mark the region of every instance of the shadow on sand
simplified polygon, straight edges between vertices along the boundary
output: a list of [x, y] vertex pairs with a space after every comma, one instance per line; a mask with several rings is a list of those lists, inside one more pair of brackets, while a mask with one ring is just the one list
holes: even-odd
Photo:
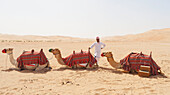
[[[4, 72], [18, 71], [16, 72], [27, 73], [42, 74], [46, 74], [47, 72], [54, 71], [63, 71], [67, 70], [78, 71], [85, 71], [83, 70], [90, 71], [105, 72], [107, 72], [119, 74], [123, 74], [124, 72], [121, 70], [112, 69], [112, 68], [101, 67], [90, 69], [84, 69], [86, 68], [79, 69], [75, 69], [63, 67], [62, 67], [58, 69], [51, 69], [53, 70], [45, 69], [44, 69], [40, 71], [26, 70], [21, 70], [23, 71], [18, 70], [15, 68], [11, 68], [4, 70], [0, 70]], [[164, 74], [158, 74], [160, 75], [156, 75], [148, 77], [140, 77], [143, 78], [149, 78], [153, 79], [162, 78], [167, 78], [169, 77]], [[139, 75], [137, 73], [126, 73], [124, 74], [128, 74]]]
[[169, 77], [164, 74], [160, 74], [158, 75], [148, 77], [151, 78], [156, 79], [159, 78], [167, 78]]
[[93, 71], [102, 72], [106, 72], [104, 71], [118, 74], [120, 74], [124, 73], [115, 69], [103, 67], [101, 67], [90, 69], [83, 68], [79, 69], [75, 69], [63, 67], [62, 67], [58, 69], [53, 69], [53, 71], [63, 71], [67, 70], [78, 71], [84, 71], [84, 70], [89, 71]]
[[39, 71], [29, 70], [19, 70], [15, 68], [8, 68], [10, 69], [2, 70], [0, 71], [7, 72], [16, 71], [22, 73], [28, 73], [41, 74], [45, 74], [50, 71], [52, 71], [48, 69], [44, 69]]
[[83, 70], [90, 71], [97, 71], [99, 69], [97, 68], [90, 69], [82, 68], [75, 68], [77, 69], [72, 68], [63, 67], [56, 69], [53, 69], [53, 71], [63, 71], [67, 70], [78, 71], [85, 71]]
[[103, 67], [99, 67], [99, 70], [103, 71], [107, 71], [113, 73], [119, 74], [123, 74], [123, 72], [117, 69], [118, 70], [115, 69]]
[[[103, 72], [108, 72], [118, 74], [128, 74], [139, 75], [136, 73], [126, 73], [122, 71], [124, 70], [120, 69], [115, 70], [117, 69], [115, 69], [103, 67], [100, 67], [92, 69], [84, 69], [86, 68], [82, 69], [75, 69], [63, 67], [57, 69], [53, 69], [53, 71], [63, 71], [67, 70], [78, 71], [85, 71], [83, 70], [90, 71]], [[160, 75], [156, 75], [148, 77], [140, 77], [143, 78], [155, 78], [153, 79], [158, 78], [169, 78], [164, 74], [158, 74]]]

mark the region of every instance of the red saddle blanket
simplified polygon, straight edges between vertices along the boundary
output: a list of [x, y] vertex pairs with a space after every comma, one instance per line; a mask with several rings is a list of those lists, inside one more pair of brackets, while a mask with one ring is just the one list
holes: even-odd
[[40, 52], [34, 52], [34, 50], [30, 51], [26, 51], [22, 53], [24, 54], [22, 54], [17, 58], [18, 66], [19, 68], [23, 68], [25, 66], [23, 65], [36, 64], [43, 65], [48, 62], [48, 61], [42, 49], [41, 50]]
[[139, 71], [141, 65], [150, 66], [151, 70], [151, 74], [153, 75], [157, 75], [158, 74], [158, 70], [160, 70], [160, 68], [152, 58], [150, 54], [150, 56], [148, 55], [147, 55], [140, 53], [130, 53], [129, 55], [124, 58], [125, 59], [120, 60], [120, 64], [122, 65], [124, 70], [129, 71], [133, 69], [134, 70]]
[[93, 64], [94, 65], [97, 61], [91, 54], [90, 52], [86, 52], [82, 51], [79, 53], [74, 53], [65, 58], [63, 58], [63, 62], [64, 61], [66, 65], [70, 66], [70, 67], [77, 64], [85, 63], [89, 63], [89, 65], [91, 68]]

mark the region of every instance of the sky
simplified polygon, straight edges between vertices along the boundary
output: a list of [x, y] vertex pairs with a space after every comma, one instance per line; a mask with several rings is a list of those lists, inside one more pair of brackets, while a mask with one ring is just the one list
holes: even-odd
[[33, 35], [54, 36], [58, 35], [61, 36], [66, 36], [86, 38], [94, 38], [97, 36], [101, 37], [110, 36], [124, 35], [129, 34], [135, 34], [145, 32], [154, 29], [170, 28], [170, 0], [0, 0], [0, 33], [5, 34], [29, 35]]

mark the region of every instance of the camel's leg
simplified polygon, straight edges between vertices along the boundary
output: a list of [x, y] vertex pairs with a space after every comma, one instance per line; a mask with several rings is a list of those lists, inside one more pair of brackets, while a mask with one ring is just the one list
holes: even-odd
[[49, 62], [48, 62], [46, 67], [45, 68], [53, 69], [51, 68], [53, 67], [51, 67]]
[[46, 64], [42, 65], [38, 65], [38, 66], [35, 70], [35, 71], [39, 71], [45, 68], [45, 66], [46, 68], [49, 63], [48, 61]]
[[22, 68], [18, 68], [18, 63], [15, 59], [13, 62], [10, 62], [17, 68], [15, 69], [20, 71], [21, 69]]
[[21, 71], [23, 69], [16, 67], [16, 70]]
[[21, 68], [18, 68], [18, 62], [15, 63], [17, 64], [14, 64], [16, 68], [16, 70], [22, 71], [21, 70]]
[[65, 65], [65, 67], [70, 69], [74, 67], [71, 67], [67, 65]]
[[93, 64], [91, 68], [89, 65], [89, 62], [88, 65], [86, 68], [89, 69], [94, 69], [98, 67], [98, 65], [95, 65], [96, 63], [94, 65]]
[[123, 73], [129, 73], [129, 71], [123, 70]]

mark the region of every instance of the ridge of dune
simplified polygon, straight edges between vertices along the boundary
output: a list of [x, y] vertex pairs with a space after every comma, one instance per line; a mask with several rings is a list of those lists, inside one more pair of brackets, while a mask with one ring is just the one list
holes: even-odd
[[62, 36], [45, 36], [31, 35], [20, 35], [6, 34], [0, 34], [0, 40], [6, 40], [10, 41], [8, 40], [22, 41], [29, 41], [27, 40], [33, 41], [37, 41], [35, 40], [42, 41], [88, 41], [91, 39], [80, 38], [76, 37]]
[[[163, 29], [154, 29], [143, 33], [135, 34], [130, 34], [122, 36], [113, 36], [105, 37], [101, 40], [106, 41], [120, 41], [124, 42], [127, 41], [132, 42], [130, 41], [135, 42], [133, 41], [138, 42], [156, 41], [163, 42], [170, 42], [170, 28], [167, 28]], [[0, 32], [0, 40], [14, 40], [18, 41], [16, 40], [25, 41], [29, 40], [36, 41], [34, 40], [45, 41], [43, 40], [50, 41], [92, 41], [92, 39], [88, 38], [80, 38], [76, 37], [62, 36], [45, 36], [29, 35], [19, 35], [5, 34], [1, 34]]]
[[150, 41], [157, 41], [166, 42], [170, 42], [170, 28], [165, 28], [167, 29], [154, 29], [143, 33], [135, 34], [126, 35], [122, 36], [117, 36], [107, 37], [103, 38], [107, 41], [138, 41], [136, 42], [145, 41], [143, 42]]

